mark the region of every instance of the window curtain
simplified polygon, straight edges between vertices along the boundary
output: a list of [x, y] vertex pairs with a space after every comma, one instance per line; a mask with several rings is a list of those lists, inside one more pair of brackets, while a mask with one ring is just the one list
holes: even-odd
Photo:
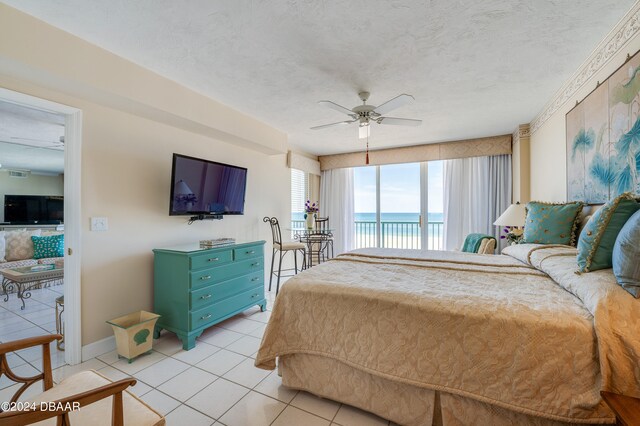
[[505, 246], [505, 241], [500, 239], [500, 229], [492, 224], [506, 210], [511, 203], [512, 185], [512, 170], [511, 155], [490, 156], [448, 160], [444, 161], [444, 244], [446, 250], [460, 250], [465, 238], [470, 233], [483, 233], [496, 236], [498, 244], [497, 253]]
[[336, 255], [353, 249], [354, 241], [354, 181], [352, 168], [343, 168], [327, 170], [322, 172], [320, 184], [320, 217], [329, 217], [329, 226], [333, 229], [334, 241], [334, 251]]

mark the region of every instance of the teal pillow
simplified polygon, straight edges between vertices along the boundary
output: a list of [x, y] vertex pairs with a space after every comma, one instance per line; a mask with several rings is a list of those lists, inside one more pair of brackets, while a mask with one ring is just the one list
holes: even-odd
[[526, 214], [523, 237], [525, 243], [575, 245], [576, 233], [577, 226], [579, 219], [578, 217], [583, 207], [583, 203], [579, 202], [573, 202], [560, 204], [537, 202], [530, 202], [525, 206]]
[[613, 271], [618, 283], [627, 291], [637, 298], [640, 298], [640, 209], [630, 217], [618, 235], [615, 242], [612, 257]]
[[34, 259], [64, 257], [64, 234], [59, 235], [47, 236], [33, 236], [31, 237], [34, 247]]
[[610, 201], [594, 213], [581, 232], [578, 244], [578, 251], [577, 260], [579, 272], [588, 272], [612, 267], [612, 253], [617, 236], [629, 218], [640, 209], [640, 205], [630, 193], [625, 193]]

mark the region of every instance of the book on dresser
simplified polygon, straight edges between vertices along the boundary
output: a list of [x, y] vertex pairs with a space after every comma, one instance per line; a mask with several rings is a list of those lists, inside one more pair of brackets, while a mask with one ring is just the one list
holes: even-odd
[[264, 240], [253, 242], [232, 244], [219, 247], [204, 247], [198, 242], [182, 246], [154, 249], [154, 312], [161, 315], [155, 328], [154, 337], [158, 338], [163, 329], [173, 332], [181, 339], [185, 350], [195, 347], [196, 339], [206, 329], [253, 306], [259, 306], [262, 311], [266, 310], [266, 301], [264, 291]]

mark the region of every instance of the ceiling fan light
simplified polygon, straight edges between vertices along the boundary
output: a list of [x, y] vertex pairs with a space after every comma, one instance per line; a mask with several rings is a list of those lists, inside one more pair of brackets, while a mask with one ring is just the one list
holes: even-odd
[[370, 135], [370, 127], [367, 122], [366, 126], [361, 124], [359, 127], [359, 138], [361, 139], [365, 139], [369, 137]]

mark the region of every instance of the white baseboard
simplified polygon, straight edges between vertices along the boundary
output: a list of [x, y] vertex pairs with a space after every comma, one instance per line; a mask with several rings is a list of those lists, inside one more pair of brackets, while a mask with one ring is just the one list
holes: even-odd
[[116, 344], [114, 335], [109, 337], [105, 338], [82, 347], [82, 361], [85, 361], [116, 349]]

